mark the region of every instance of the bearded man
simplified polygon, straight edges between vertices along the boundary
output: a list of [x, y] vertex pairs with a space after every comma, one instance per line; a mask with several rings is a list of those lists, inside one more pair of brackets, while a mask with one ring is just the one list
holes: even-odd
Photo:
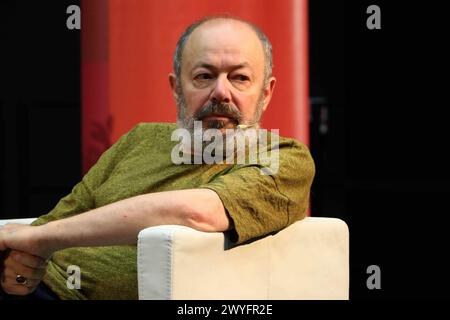
[[[257, 26], [239, 19], [227, 17], [210, 17], [190, 25], [178, 40], [174, 57], [174, 71], [168, 76], [178, 110], [177, 124], [163, 123], [142, 123], [120, 138], [98, 161], [66, 197], [62, 198], [52, 211], [36, 220], [32, 226], [7, 225], [0, 230], [0, 250], [5, 251], [1, 285], [5, 295], [28, 295], [38, 293], [40, 297], [63, 299], [137, 299], [137, 235], [144, 228], [159, 225], [182, 225], [206, 232], [227, 232], [230, 239], [238, 244], [282, 229], [304, 217], [308, 205], [310, 188], [314, 175], [314, 164], [307, 147], [293, 139], [277, 137], [276, 147], [280, 166], [271, 174], [261, 174], [262, 165], [258, 163], [174, 163], [172, 155], [177, 143], [171, 139], [174, 130], [184, 129], [193, 134], [194, 144], [208, 129], [215, 129], [225, 136], [226, 130], [256, 128], [271, 99], [276, 81], [272, 74], [272, 51], [270, 42]], [[81, 288], [71, 290], [66, 284], [68, 266], [78, 266], [81, 273]], [[195, 129], [195, 123], [201, 124], [200, 134]]]

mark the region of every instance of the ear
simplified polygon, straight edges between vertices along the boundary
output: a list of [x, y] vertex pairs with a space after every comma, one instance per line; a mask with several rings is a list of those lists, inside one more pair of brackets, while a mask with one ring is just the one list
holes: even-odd
[[169, 82], [172, 92], [174, 98], [177, 102], [178, 97], [177, 88], [177, 78], [175, 74], [174, 73], [170, 73], [169, 76]]
[[275, 77], [271, 77], [270, 76], [269, 81], [263, 90], [264, 103], [263, 108], [263, 112], [266, 110], [272, 97], [276, 81], [276, 79]]

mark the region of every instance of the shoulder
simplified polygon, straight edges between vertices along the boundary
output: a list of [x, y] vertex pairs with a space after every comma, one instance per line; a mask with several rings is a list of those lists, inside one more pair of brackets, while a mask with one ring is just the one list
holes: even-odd
[[171, 133], [177, 127], [175, 123], [153, 123], [141, 122], [136, 125], [131, 131], [135, 131], [136, 134], [140, 134], [140, 135], [144, 134], [155, 133]]
[[315, 172], [315, 166], [314, 161], [309, 149], [306, 144], [295, 139], [286, 137], [279, 136], [280, 164], [281, 165], [292, 169], [293, 168], [301, 169], [302, 173], [308, 173], [308, 175], [314, 176]]
[[[309, 150], [305, 143], [299, 141], [296, 139], [288, 137], [281, 136], [277, 136], [279, 137], [280, 149], [281, 147], [285, 148], [289, 148], [301, 150], [309, 153]], [[270, 135], [273, 137], [276, 135], [274, 134]]]
[[298, 155], [302, 154], [302, 157], [310, 158], [312, 161], [312, 157], [310, 151], [306, 144], [296, 139], [288, 137], [281, 136], [275, 133], [271, 132], [270, 137], [270, 141], [272, 142], [272, 146], [277, 145], [280, 151], [280, 156]]
[[129, 143], [142, 142], [148, 140], [154, 140], [159, 138], [163, 139], [164, 138], [170, 137], [171, 134], [177, 127], [175, 123], [150, 123], [142, 122], [137, 124], [129, 131], [124, 135]]

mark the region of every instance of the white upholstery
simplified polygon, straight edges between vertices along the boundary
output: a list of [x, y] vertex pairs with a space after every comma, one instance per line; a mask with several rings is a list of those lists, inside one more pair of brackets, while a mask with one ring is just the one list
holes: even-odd
[[8, 223], [14, 223], [27, 224], [31, 224], [37, 218], [28, 218], [24, 219], [8, 219], [0, 220], [0, 226], [1, 226]]
[[[207, 233], [181, 226], [160, 226], [147, 228], [140, 232], [138, 238], [138, 275], [139, 299], [348, 299], [349, 291], [349, 234], [347, 226], [342, 220], [331, 218], [306, 218], [277, 233], [243, 245], [233, 247], [223, 233]], [[35, 219], [21, 219], [17, 220], [0, 220], [0, 225], [7, 223], [30, 223]]]
[[323, 299], [348, 299], [349, 289], [349, 235], [347, 226], [342, 220], [331, 218], [306, 218], [275, 234], [244, 245], [231, 247], [223, 233], [207, 233], [180, 226], [161, 226], [148, 228], [140, 232], [138, 244], [139, 299]]

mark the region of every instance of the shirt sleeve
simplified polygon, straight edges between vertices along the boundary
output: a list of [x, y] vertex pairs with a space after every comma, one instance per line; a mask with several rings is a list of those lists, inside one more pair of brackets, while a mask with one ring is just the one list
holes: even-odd
[[279, 167], [277, 172], [271, 175], [262, 175], [263, 166], [256, 164], [236, 165], [225, 174], [219, 176], [201, 187], [211, 189], [218, 194], [227, 212], [233, 221], [234, 227], [230, 235], [233, 242], [240, 243], [278, 231], [305, 217], [309, 201], [310, 190], [315, 172], [314, 162], [307, 147], [294, 139], [285, 139], [279, 143]]
[[132, 145], [131, 141], [134, 137], [139, 126], [138, 125], [123, 136], [105, 152], [101, 156], [95, 165], [93, 165], [86, 175], [82, 179], [79, 183], [75, 185], [70, 194], [62, 198], [52, 210], [48, 214], [41, 216], [31, 224], [33, 225], [40, 225], [45, 224], [51, 221], [69, 217], [78, 214], [91, 210], [95, 208], [95, 199], [92, 192], [102, 185], [106, 180], [116, 165]]

